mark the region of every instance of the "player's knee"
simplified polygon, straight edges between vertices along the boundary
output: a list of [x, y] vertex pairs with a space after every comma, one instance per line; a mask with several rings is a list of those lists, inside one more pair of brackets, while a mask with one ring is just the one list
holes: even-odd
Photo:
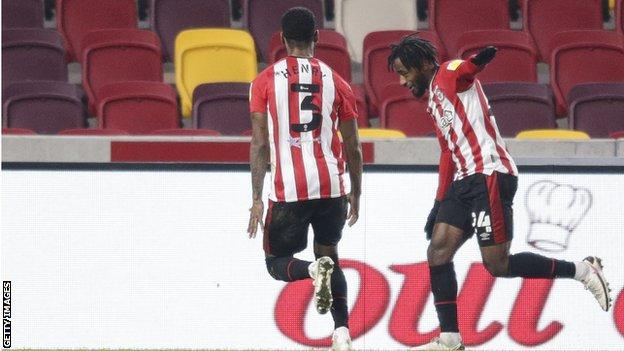
[[429, 265], [432, 266], [442, 265], [448, 263], [452, 261], [452, 250], [451, 250], [443, 245], [434, 243], [435, 242], [430, 242], [427, 252], [427, 256]]
[[508, 274], [508, 264], [506, 259], [490, 259], [484, 258], [483, 263], [486, 269], [492, 276], [497, 277], [506, 277]]
[[277, 272], [276, 261], [277, 257], [266, 257], [265, 260], [267, 270], [270, 275], [276, 280], [283, 280]]

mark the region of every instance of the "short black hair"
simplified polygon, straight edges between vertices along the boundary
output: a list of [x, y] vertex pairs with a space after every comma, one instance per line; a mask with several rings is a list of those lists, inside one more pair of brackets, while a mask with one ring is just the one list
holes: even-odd
[[388, 58], [388, 70], [394, 70], [394, 61], [398, 58], [407, 69], [415, 68], [420, 70], [425, 62], [433, 63], [436, 66], [438, 66], [437, 55], [437, 51], [432, 43], [424, 39], [417, 37], [418, 33], [416, 33], [403, 37], [399, 44], [390, 44], [391, 52]]
[[285, 39], [303, 44], [310, 44], [313, 40], [316, 29], [316, 23], [314, 14], [309, 9], [302, 7], [294, 7], [285, 12], [281, 19], [282, 32]]

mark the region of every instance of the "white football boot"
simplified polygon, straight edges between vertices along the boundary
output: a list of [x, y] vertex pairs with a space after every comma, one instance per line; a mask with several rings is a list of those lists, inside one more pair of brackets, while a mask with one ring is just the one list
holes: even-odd
[[456, 345], [452, 346], [448, 346], [441, 341], [439, 337], [435, 337], [437, 338], [432, 339], [432, 341], [427, 344], [417, 347], [410, 349], [411, 350], [431, 350], [454, 351], [465, 350], [465, 349], [464, 345], [460, 342]]
[[594, 296], [603, 310], [608, 311], [612, 303], [612, 299], [609, 294], [611, 290], [608, 283], [605, 278], [602, 271], [603, 268], [602, 263], [600, 258], [593, 256], [588, 256], [581, 262], [589, 266], [589, 273], [585, 275], [586, 276], [579, 280], [584, 284], [585, 288], [591, 292]]
[[348, 327], [340, 327], [335, 329], [333, 333], [332, 342], [332, 346], [331, 351], [351, 351], [351, 345], [352, 345]]
[[327, 313], [331, 308], [333, 301], [331, 289], [331, 277], [334, 267], [334, 262], [330, 257], [324, 256], [319, 258], [308, 267], [310, 275], [314, 280], [314, 299], [317, 312], [321, 314]]

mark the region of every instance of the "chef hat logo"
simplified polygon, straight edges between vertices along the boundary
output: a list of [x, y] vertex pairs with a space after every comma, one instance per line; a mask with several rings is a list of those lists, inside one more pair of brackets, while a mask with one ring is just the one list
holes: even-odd
[[565, 250], [568, 246], [569, 237], [588, 212], [592, 204], [592, 194], [588, 189], [575, 187], [546, 180], [533, 183], [527, 191], [525, 204], [529, 215], [530, 224], [526, 242], [537, 249], [554, 252]]

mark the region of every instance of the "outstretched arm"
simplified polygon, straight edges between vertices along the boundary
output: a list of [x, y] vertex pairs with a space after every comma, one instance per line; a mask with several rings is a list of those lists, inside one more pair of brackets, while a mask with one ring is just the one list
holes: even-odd
[[476, 74], [483, 70], [487, 64], [491, 62], [495, 56], [498, 48], [492, 46], [488, 46], [480, 51], [480, 52], [472, 56], [458, 67], [458, 74], [460, 78], [467, 80], [472, 80]]

